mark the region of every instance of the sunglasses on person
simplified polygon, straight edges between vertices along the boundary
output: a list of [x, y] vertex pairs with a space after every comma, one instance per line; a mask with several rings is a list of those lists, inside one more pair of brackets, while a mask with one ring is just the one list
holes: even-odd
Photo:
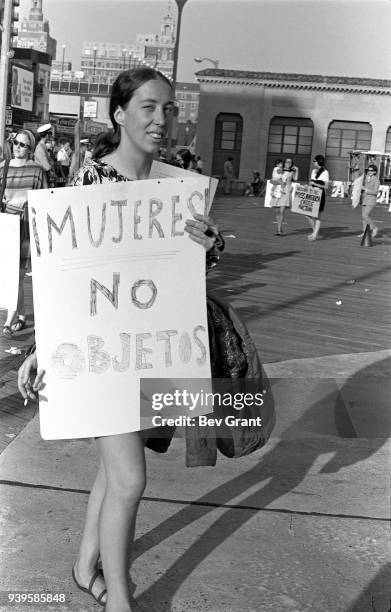
[[14, 140], [13, 143], [14, 146], [19, 146], [24, 149], [30, 146], [28, 143], [25, 143], [19, 140]]

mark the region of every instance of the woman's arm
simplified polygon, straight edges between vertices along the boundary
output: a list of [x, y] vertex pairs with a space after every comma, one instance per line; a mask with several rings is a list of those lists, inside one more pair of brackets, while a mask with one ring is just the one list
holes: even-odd
[[203, 246], [207, 252], [206, 255], [206, 268], [208, 270], [216, 266], [220, 258], [220, 253], [224, 250], [225, 244], [224, 240], [215, 223], [212, 218], [195, 213], [194, 218], [186, 221], [185, 230], [189, 235], [191, 239]]

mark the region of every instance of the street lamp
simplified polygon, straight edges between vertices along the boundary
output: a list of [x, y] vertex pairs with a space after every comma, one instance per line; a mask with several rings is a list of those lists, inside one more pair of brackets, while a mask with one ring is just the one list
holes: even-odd
[[[173, 60], [172, 87], [175, 94], [177, 75], [178, 54], [179, 46], [181, 24], [182, 12], [187, 0], [175, 0], [177, 6], [178, 12], [176, 32], [174, 49]], [[171, 120], [168, 127], [167, 138], [166, 156], [167, 160], [170, 160], [172, 143], [172, 138], [173, 120]]]
[[208, 61], [212, 63], [215, 69], [218, 69], [219, 65], [219, 60], [214, 60], [210, 58], [206, 57], [197, 57], [193, 59], [195, 62], [200, 63], [204, 61]]
[[94, 47], [93, 49], [94, 53], [93, 60], [93, 74], [92, 81], [94, 84], [95, 80], [96, 66], [96, 63], [97, 49], [98, 51], [97, 47]]
[[122, 49], [122, 53], [123, 61], [122, 70], [125, 70], [126, 68], [126, 49]]

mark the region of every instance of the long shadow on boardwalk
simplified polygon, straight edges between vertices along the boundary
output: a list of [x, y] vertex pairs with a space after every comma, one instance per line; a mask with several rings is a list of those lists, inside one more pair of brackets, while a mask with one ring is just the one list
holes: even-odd
[[365, 587], [359, 596], [351, 606], [345, 612], [391, 612], [391, 563], [387, 563], [371, 582]]
[[[337, 472], [342, 468], [366, 460], [383, 446], [389, 434], [390, 424], [386, 406], [379, 407], [380, 417], [378, 422], [371, 422], [367, 427], [365, 419], [360, 420], [360, 431], [356, 432], [343, 399], [344, 390], [347, 395], [359, 385], [367, 384], [373, 371], [373, 365], [350, 378], [339, 392], [336, 383], [333, 391], [319, 400], [284, 432], [278, 444], [265, 454], [253, 468], [216, 488], [185, 507], [136, 541], [135, 552], [136, 558], [217, 508], [226, 508], [226, 512], [216, 520], [138, 600], [140, 604], [157, 612], [169, 612], [176, 592], [197, 566], [220, 545], [257, 514], [294, 489], [302, 482], [318, 457], [325, 453], [331, 453], [332, 457], [322, 469], [323, 473]], [[349, 452], [341, 446], [339, 438], [358, 438], [366, 438], [369, 444], [349, 444]], [[229, 502], [257, 485], [259, 489], [240, 501], [239, 506], [229, 506]], [[376, 364], [378, 372], [383, 372], [389, 365], [389, 359]], [[307, 437], [304, 445], [300, 432], [310, 432], [317, 436], [313, 439]], [[320, 386], [324, 384], [331, 381], [320, 381]], [[334, 425], [330, 429], [330, 417]]]

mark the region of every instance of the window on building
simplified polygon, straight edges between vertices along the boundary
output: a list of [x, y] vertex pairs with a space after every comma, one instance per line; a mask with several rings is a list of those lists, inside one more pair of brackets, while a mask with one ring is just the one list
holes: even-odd
[[268, 152], [271, 153], [295, 155], [299, 154], [306, 155], [310, 155], [311, 151], [313, 134], [313, 128], [312, 121], [308, 119], [276, 117], [271, 122], [269, 131]]
[[242, 141], [243, 125], [243, 119], [240, 114], [232, 113], [219, 113], [216, 118], [215, 124], [214, 143], [212, 170], [212, 174], [222, 174], [224, 163], [228, 156], [232, 157], [236, 173], [239, 175], [240, 171], [240, 161]]
[[236, 122], [228, 121], [224, 121], [221, 125], [220, 145], [220, 149], [227, 150], [235, 150], [235, 144], [237, 132], [237, 126]]
[[326, 150], [326, 157], [347, 157], [350, 151], [355, 150], [369, 150], [371, 145], [372, 129], [369, 123], [333, 121], [330, 125], [328, 131]]

